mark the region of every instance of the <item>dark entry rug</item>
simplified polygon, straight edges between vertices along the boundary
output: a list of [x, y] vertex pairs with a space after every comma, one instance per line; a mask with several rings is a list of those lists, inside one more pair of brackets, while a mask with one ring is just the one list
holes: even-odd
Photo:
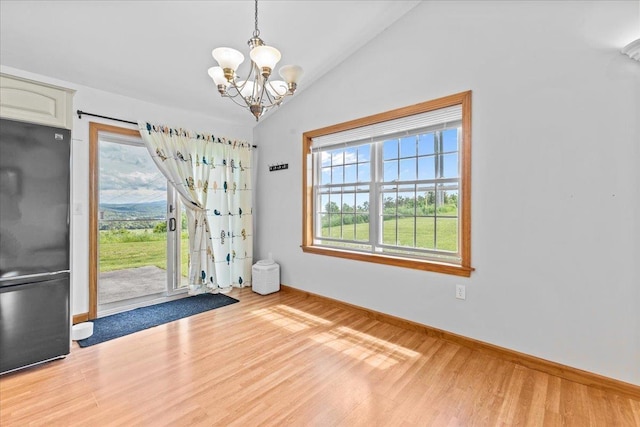
[[235, 303], [240, 301], [222, 294], [201, 294], [198, 295], [136, 309], [100, 318], [93, 320], [94, 328], [93, 334], [88, 338], [77, 341], [80, 347], [86, 347], [127, 335], [162, 324]]

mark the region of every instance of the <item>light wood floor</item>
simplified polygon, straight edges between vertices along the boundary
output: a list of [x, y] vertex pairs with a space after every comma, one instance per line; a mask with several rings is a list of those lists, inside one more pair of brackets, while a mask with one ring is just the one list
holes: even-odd
[[65, 425], [100, 426], [116, 425], [183, 426], [271, 425], [322, 426], [504, 426], [509, 425], [640, 426], [640, 401], [564, 380], [482, 354], [459, 345], [371, 319], [319, 299], [288, 292], [260, 296], [245, 288], [231, 293], [242, 302], [83, 349], [75, 345], [66, 359], [0, 377], [0, 424], [4, 427], [34, 425], [52, 426]]

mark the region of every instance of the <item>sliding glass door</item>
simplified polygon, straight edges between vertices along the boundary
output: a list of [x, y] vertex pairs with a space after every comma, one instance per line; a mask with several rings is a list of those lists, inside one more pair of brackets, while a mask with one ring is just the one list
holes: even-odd
[[98, 146], [98, 266], [97, 301], [99, 313], [118, 311], [119, 308], [135, 305], [144, 305], [145, 301], [168, 297], [186, 290], [186, 277], [188, 266], [188, 255], [186, 239], [186, 223], [179, 197], [155, 165], [141, 139], [109, 134], [100, 134]]

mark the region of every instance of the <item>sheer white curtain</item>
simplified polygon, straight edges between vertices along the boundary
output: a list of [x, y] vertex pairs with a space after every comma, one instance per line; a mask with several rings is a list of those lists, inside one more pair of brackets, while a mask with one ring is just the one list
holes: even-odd
[[206, 133], [200, 133], [139, 121], [140, 134], [157, 166], [180, 195], [187, 212], [188, 225], [190, 266], [189, 271], [189, 293], [194, 294], [206, 292], [224, 292], [234, 286], [241, 287], [251, 284], [252, 234], [251, 146], [246, 143], [219, 137]]

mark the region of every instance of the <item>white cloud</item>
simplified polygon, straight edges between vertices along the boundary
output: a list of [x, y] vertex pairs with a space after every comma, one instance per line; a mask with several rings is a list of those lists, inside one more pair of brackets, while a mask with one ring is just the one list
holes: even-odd
[[101, 203], [133, 203], [158, 200], [159, 197], [166, 197], [167, 180], [158, 169], [149, 155], [146, 147], [129, 145], [119, 143], [100, 141], [100, 173], [99, 182]]

